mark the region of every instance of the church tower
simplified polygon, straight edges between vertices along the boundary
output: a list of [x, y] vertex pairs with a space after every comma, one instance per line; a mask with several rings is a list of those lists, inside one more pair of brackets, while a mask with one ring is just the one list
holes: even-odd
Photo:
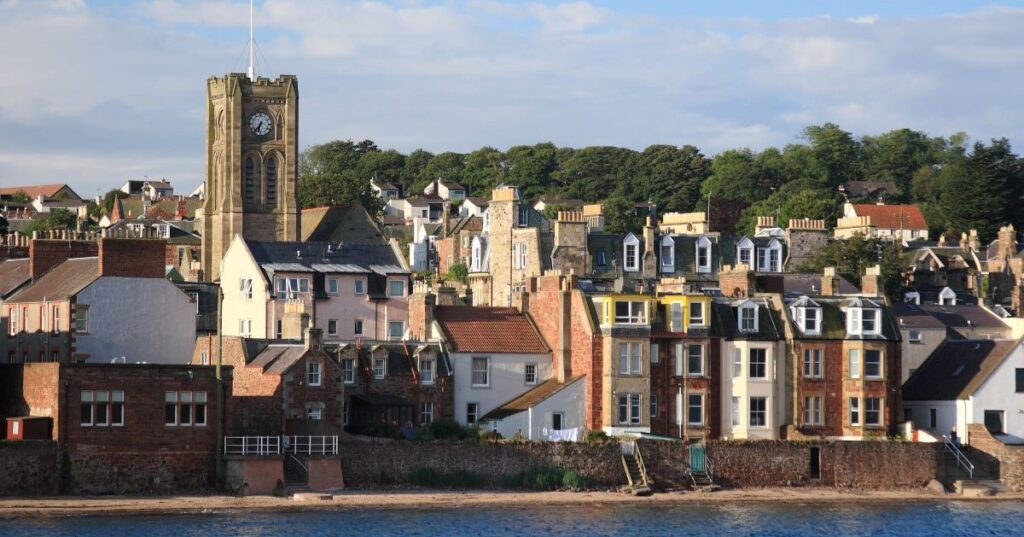
[[207, 82], [205, 201], [202, 211], [202, 268], [205, 281], [219, 281], [222, 257], [236, 234], [247, 239], [266, 241], [299, 241], [298, 166], [298, 90], [296, 76], [282, 75], [273, 80], [234, 72], [222, 77], [212, 77]]

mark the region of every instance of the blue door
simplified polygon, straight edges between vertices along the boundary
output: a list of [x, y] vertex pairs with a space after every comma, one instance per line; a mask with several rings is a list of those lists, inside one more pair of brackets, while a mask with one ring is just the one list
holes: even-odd
[[689, 463], [691, 472], [700, 473], [705, 472], [705, 447], [701, 445], [691, 445], [689, 448]]

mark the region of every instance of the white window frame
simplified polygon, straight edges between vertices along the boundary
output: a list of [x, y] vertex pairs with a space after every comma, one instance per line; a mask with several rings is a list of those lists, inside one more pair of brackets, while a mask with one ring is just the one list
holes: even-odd
[[848, 369], [848, 374], [850, 379], [860, 379], [862, 376], [862, 367], [861, 362], [860, 349], [850, 349], [847, 355]]
[[[619, 301], [615, 301], [613, 305], [613, 320], [614, 324], [620, 324], [639, 325], [647, 323], [648, 315], [648, 303], [645, 301], [630, 301], [623, 300]], [[618, 311], [618, 304], [626, 304], [627, 313], [621, 317]]]
[[[704, 303], [699, 301], [693, 301], [689, 303], [689, 325], [692, 327], [702, 327], [706, 325], [706, 319]], [[696, 306], [700, 316], [694, 317], [694, 307]]]
[[[388, 339], [399, 339], [405, 336], [405, 321], [388, 321]], [[399, 334], [395, 335], [394, 327], [399, 326]]]
[[[767, 380], [770, 378], [771, 362], [770, 354], [768, 349], [760, 347], [753, 347], [748, 348], [747, 357], [748, 355], [747, 366], [747, 378], [753, 380]], [[763, 375], [755, 376], [752, 371], [755, 364], [753, 358], [755, 353], [763, 353]]]
[[750, 268], [754, 267], [753, 263], [754, 261], [753, 256], [755, 245], [748, 237], [743, 237], [737, 246], [737, 264], [744, 264]]
[[812, 348], [804, 348], [803, 357], [803, 377], [809, 379], [820, 379], [824, 378], [824, 351], [820, 348], [814, 347]]
[[307, 360], [307, 382], [308, 386], [317, 387], [322, 385], [322, 365], [320, 362], [313, 360]]
[[351, 358], [344, 358], [341, 360], [342, 378], [344, 384], [353, 384], [355, 381], [355, 360]]
[[683, 332], [684, 328], [683, 324], [684, 322], [683, 304], [679, 302], [674, 302], [669, 304], [670, 331], [675, 332]]
[[388, 358], [386, 354], [382, 357], [374, 355], [372, 364], [373, 366], [373, 373], [374, 379], [384, 379], [387, 374], [387, 366]]
[[[74, 315], [73, 319], [74, 325], [74, 332], [80, 334], [87, 334], [90, 332], [89, 327], [89, 305], [77, 305], [76, 303], [74, 310]], [[58, 333], [55, 329], [53, 333]]]
[[[688, 344], [686, 351], [686, 372], [688, 377], [703, 377], [705, 374], [705, 357], [704, 346], [701, 344]], [[695, 372], [692, 366], [695, 358], [698, 366], [697, 370]], [[697, 354], [694, 354], [694, 349], [697, 349]]]
[[[881, 350], [875, 349], [864, 349], [863, 360], [863, 371], [862, 371], [864, 379], [875, 380], [883, 379], [885, 376], [885, 359], [884, 354]], [[868, 358], [869, 354], [877, 352], [878, 359], [878, 374], [876, 375], [868, 373]]]
[[420, 383], [423, 385], [432, 385], [435, 381], [435, 367], [436, 361], [432, 355], [419, 355], [419, 363]]
[[732, 378], [743, 378], [744, 374], [743, 365], [743, 349], [739, 348], [736, 348], [734, 354], [732, 365]]
[[[770, 412], [769, 398], [764, 396], [753, 396], [748, 398], [748, 419], [749, 427], [753, 429], [767, 429], [770, 425], [769, 416]], [[754, 403], [759, 400], [762, 401], [764, 405], [764, 409], [755, 411], [760, 415], [763, 415], [763, 424], [755, 424], [755, 414]]]
[[[695, 265], [697, 273], [710, 273], [712, 266], [711, 252], [712, 248], [712, 242], [706, 237], [702, 236], [697, 240], [695, 247]], [[702, 264], [702, 250], [704, 261]]]
[[251, 337], [252, 331], [252, 319], [239, 319], [239, 333], [240, 337], [248, 338]]
[[731, 423], [732, 427], [742, 427], [742, 414], [741, 410], [742, 406], [742, 401], [740, 397], [735, 396], [731, 398]]
[[[686, 395], [686, 421], [689, 426], [703, 426], [704, 422], [705, 404], [705, 395], [702, 393], [690, 393]], [[695, 407], [692, 403], [694, 397], [699, 398], [699, 403], [697, 406], [700, 410], [700, 421], [691, 421], [691, 410]]]
[[251, 278], [239, 278], [239, 292], [243, 299], [248, 301], [253, 299], [253, 282]]
[[315, 405], [307, 406], [306, 419], [310, 421], [321, 421], [323, 417], [323, 408]]
[[625, 238], [623, 242], [623, 270], [626, 272], [638, 272], [640, 269], [640, 259], [639, 250], [640, 240], [630, 232]]
[[[737, 310], [738, 322], [738, 328], [741, 333], [754, 333], [758, 332], [759, 326], [758, 305], [752, 302], [743, 303]], [[744, 314], [749, 311], [752, 312], [752, 326], [748, 327], [745, 323]]]
[[861, 410], [860, 399], [856, 397], [848, 397], [848, 420], [851, 426], [857, 426], [861, 425], [863, 418]]
[[[490, 369], [491, 362], [490, 357], [482, 356], [473, 356], [470, 361], [471, 369], [470, 373], [471, 383], [471, 387], [476, 388], [489, 388], [491, 384], [490, 381], [491, 380]], [[478, 375], [483, 375], [483, 382], [478, 382]], [[483, 367], [482, 369], [477, 366], [482, 361]]]
[[675, 241], [671, 235], [666, 235], [661, 241], [660, 247], [661, 261], [660, 265], [662, 273], [670, 273], [674, 272], [675, 262]]
[[818, 427], [823, 426], [823, 398], [820, 396], [804, 396], [804, 425]]
[[535, 363], [525, 363], [524, 366], [524, 385], [536, 385], [538, 380], [538, 365]]

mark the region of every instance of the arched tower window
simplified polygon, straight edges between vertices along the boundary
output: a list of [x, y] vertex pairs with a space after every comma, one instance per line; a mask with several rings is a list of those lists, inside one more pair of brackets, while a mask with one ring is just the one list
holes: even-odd
[[277, 204], [277, 165], [276, 158], [272, 156], [269, 156], [266, 165], [266, 206], [269, 208], [274, 208]]
[[246, 159], [244, 169], [244, 202], [246, 206], [253, 206], [255, 201], [256, 181], [256, 164], [254, 158], [250, 156]]

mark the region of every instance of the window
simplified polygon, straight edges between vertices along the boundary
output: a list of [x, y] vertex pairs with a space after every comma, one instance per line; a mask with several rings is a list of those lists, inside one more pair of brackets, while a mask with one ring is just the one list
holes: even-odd
[[737, 258], [738, 264], [742, 264], [752, 268], [753, 243], [749, 239], [744, 237], [737, 246]]
[[1015, 368], [1015, 390], [1018, 394], [1024, 392], [1024, 368]]
[[763, 397], [752, 397], [749, 399], [750, 403], [750, 427], [767, 427], [767, 398]]
[[358, 336], [363, 334], [363, 321], [358, 319], [354, 321], [354, 334]]
[[675, 364], [675, 376], [679, 377], [683, 376], [684, 368], [683, 362], [684, 350], [684, 344], [678, 342], [675, 346], [674, 360]]
[[560, 412], [553, 412], [552, 415], [552, 424], [551, 426], [552, 430], [558, 431], [563, 429], [564, 419], [564, 414]]
[[921, 333], [916, 330], [910, 330], [908, 338], [910, 343], [921, 343]]
[[519, 227], [527, 227], [529, 224], [529, 206], [520, 206], [518, 212], [518, 223]]
[[405, 326], [404, 321], [390, 321], [388, 324], [388, 332], [389, 338], [403, 338], [405, 330]]
[[307, 419], [313, 421], [318, 421], [322, 420], [323, 414], [323, 408], [316, 404], [309, 404], [307, 407]]
[[641, 347], [640, 343], [619, 343], [619, 373], [623, 375], [639, 375], [641, 372]]
[[389, 283], [389, 296], [394, 297], [401, 297], [405, 295], [405, 285], [403, 281], [399, 280], [390, 280]]
[[624, 240], [624, 252], [623, 256], [624, 262], [624, 270], [630, 272], [635, 272], [639, 270], [639, 239], [630, 233]]
[[335, 295], [339, 293], [339, 282], [337, 278], [330, 278], [326, 281], [328, 281], [328, 293]]
[[767, 379], [767, 354], [766, 349], [751, 348], [753, 349], [749, 349], [749, 378], [754, 379]]
[[165, 426], [205, 426], [207, 422], [207, 392], [175, 391], [166, 391], [165, 396]]
[[933, 408], [929, 408], [929, 428], [933, 430], [937, 428], [937, 409]]
[[481, 271], [482, 251], [482, 246], [479, 237], [474, 237], [472, 242], [471, 253], [471, 271], [476, 272]]
[[757, 250], [758, 263], [757, 266], [757, 271], [762, 272], [779, 272], [779, 262], [781, 255], [781, 246], [774, 238], [768, 246]]
[[524, 380], [526, 385], [532, 385], [537, 383], [537, 364], [525, 364], [524, 369]]
[[860, 351], [857, 349], [851, 349], [849, 352], [849, 378], [854, 379], [859, 379], [861, 375], [860, 364]]
[[857, 335], [878, 335], [879, 320], [881, 311], [879, 309], [852, 307], [847, 310], [847, 330], [850, 334]]
[[433, 422], [433, 402], [420, 402], [420, 419], [419, 421], [420, 425], [424, 425], [429, 424]]
[[284, 298], [293, 296], [300, 293], [309, 293], [309, 278], [281, 278], [277, 280], [278, 290], [278, 298]]
[[307, 361], [307, 381], [309, 386], [321, 386], [321, 363], [314, 361]]
[[614, 320], [616, 324], [645, 324], [646, 320], [646, 302], [640, 301], [615, 301], [615, 316]]
[[864, 357], [864, 378], [882, 378], [882, 353], [878, 350], [866, 350]]
[[80, 422], [81, 426], [124, 426], [124, 391], [82, 390], [81, 395], [81, 417]]
[[822, 355], [822, 349], [815, 348], [815, 349], [804, 349], [803, 366], [803, 376], [806, 378], [823, 378]]
[[435, 369], [434, 365], [435, 363], [432, 355], [421, 355], [419, 358], [419, 367], [421, 384], [428, 385], [434, 383]]
[[697, 242], [696, 247], [696, 271], [699, 273], [709, 273], [711, 270], [711, 241], [705, 237], [701, 237]]
[[249, 300], [253, 299], [252, 286], [252, 279], [248, 278], [239, 278], [239, 290], [240, 294], [244, 299]]
[[640, 410], [641, 402], [641, 397], [639, 393], [625, 393], [619, 395], [619, 423], [629, 425], [639, 425], [641, 422]]
[[607, 266], [607, 256], [605, 250], [598, 250], [596, 257], [596, 264], [599, 266]]
[[479, 407], [479, 403], [467, 403], [467, 416], [466, 418], [467, 424], [474, 424], [478, 421]]
[[822, 397], [818, 396], [811, 396], [809, 397], [804, 397], [804, 424], [812, 426], [820, 426], [823, 424], [822, 417]]
[[736, 351], [733, 355], [732, 360], [732, 378], [737, 379], [743, 376], [743, 351], [737, 348]]
[[801, 308], [802, 320], [802, 329], [804, 333], [815, 334], [820, 333], [820, 309], [811, 307]]
[[16, 308], [10, 308], [8, 315], [9, 323], [9, 335], [16, 335], [18, 331], [18, 316]]
[[879, 312], [878, 310], [865, 310], [863, 312], [861, 321], [863, 334], [873, 334], [877, 332], [877, 321], [876, 317]]
[[327, 325], [327, 329], [328, 335], [337, 335], [337, 319], [329, 319]]
[[733, 427], [737, 427], [741, 425], [741, 397], [732, 397], [731, 416], [731, 423]]
[[472, 360], [471, 382], [473, 387], [485, 387], [489, 386], [489, 357], [473, 357]]
[[[75, 309], [74, 326], [74, 330], [76, 333], [85, 334], [89, 333], [89, 326], [88, 317], [89, 307], [82, 305], [76, 305]], [[58, 333], [55, 329], [53, 333]]]
[[671, 236], [667, 236], [662, 239], [660, 251], [661, 251], [661, 266], [663, 272], [674, 272], [674, 241]]
[[693, 302], [689, 304], [690, 319], [689, 321], [691, 326], [702, 326], [705, 324], [704, 311], [704, 304], [700, 302]]
[[207, 351], [201, 351], [201, 355], [200, 359], [201, 365], [209, 365], [209, 359]]
[[378, 356], [373, 357], [373, 373], [375, 379], [384, 379], [386, 374], [387, 364], [387, 356]]
[[354, 383], [354, 379], [355, 365], [354, 359], [348, 358], [341, 360], [342, 375], [343, 383], [350, 384]]
[[[60, 308], [57, 304], [52, 307], [52, 321], [51, 330], [53, 334], [59, 333], [60, 327]], [[27, 331], [29, 323], [28, 309], [26, 306], [23, 310], [24, 314], [23, 325], [23, 330]]]
[[850, 425], [860, 425], [860, 400], [854, 396], [849, 399], [849, 417]]
[[698, 344], [692, 344], [687, 346], [687, 373], [691, 376], [703, 376], [703, 346]]
[[758, 328], [757, 307], [755, 304], [747, 304], [739, 308], [739, 327], [741, 332], [756, 332]]
[[256, 177], [255, 162], [252, 156], [246, 159], [244, 169], [244, 201], [246, 206], [250, 206], [254, 205], [255, 199], [255, 175]]
[[283, 337], [283, 320], [281, 319], [277, 319], [275, 325], [276, 329], [275, 333], [277, 339], [282, 339]]
[[528, 267], [527, 258], [527, 242], [516, 242], [513, 246], [513, 250], [512, 269], [524, 269]]
[[650, 360], [653, 365], [660, 362], [659, 348], [659, 344], [653, 342], [650, 346]]
[[876, 426], [882, 424], [881, 416], [882, 402], [881, 398], [869, 398], [871, 397], [865, 399], [865, 421], [866, 425], [872, 425]]
[[983, 416], [986, 429], [993, 435], [1005, 433], [1004, 420], [1004, 412], [1000, 410], [985, 410]]
[[239, 335], [242, 337], [251, 337], [252, 320], [250, 319], [239, 319]]
[[268, 158], [266, 165], [266, 203], [267, 207], [274, 207], [277, 203], [277, 166], [276, 159], [272, 156]]
[[651, 394], [649, 397], [650, 417], [655, 418], [658, 414], [658, 402], [656, 394]]
[[364, 295], [366, 292], [365, 286], [367, 281], [363, 278], [358, 278], [354, 280], [353, 290], [355, 295]]
[[693, 425], [703, 425], [703, 394], [688, 394], [687, 397], [688, 406], [687, 419], [688, 424]]
[[683, 305], [680, 303], [673, 303], [669, 305], [670, 323], [670, 331], [675, 332], [683, 332]]

